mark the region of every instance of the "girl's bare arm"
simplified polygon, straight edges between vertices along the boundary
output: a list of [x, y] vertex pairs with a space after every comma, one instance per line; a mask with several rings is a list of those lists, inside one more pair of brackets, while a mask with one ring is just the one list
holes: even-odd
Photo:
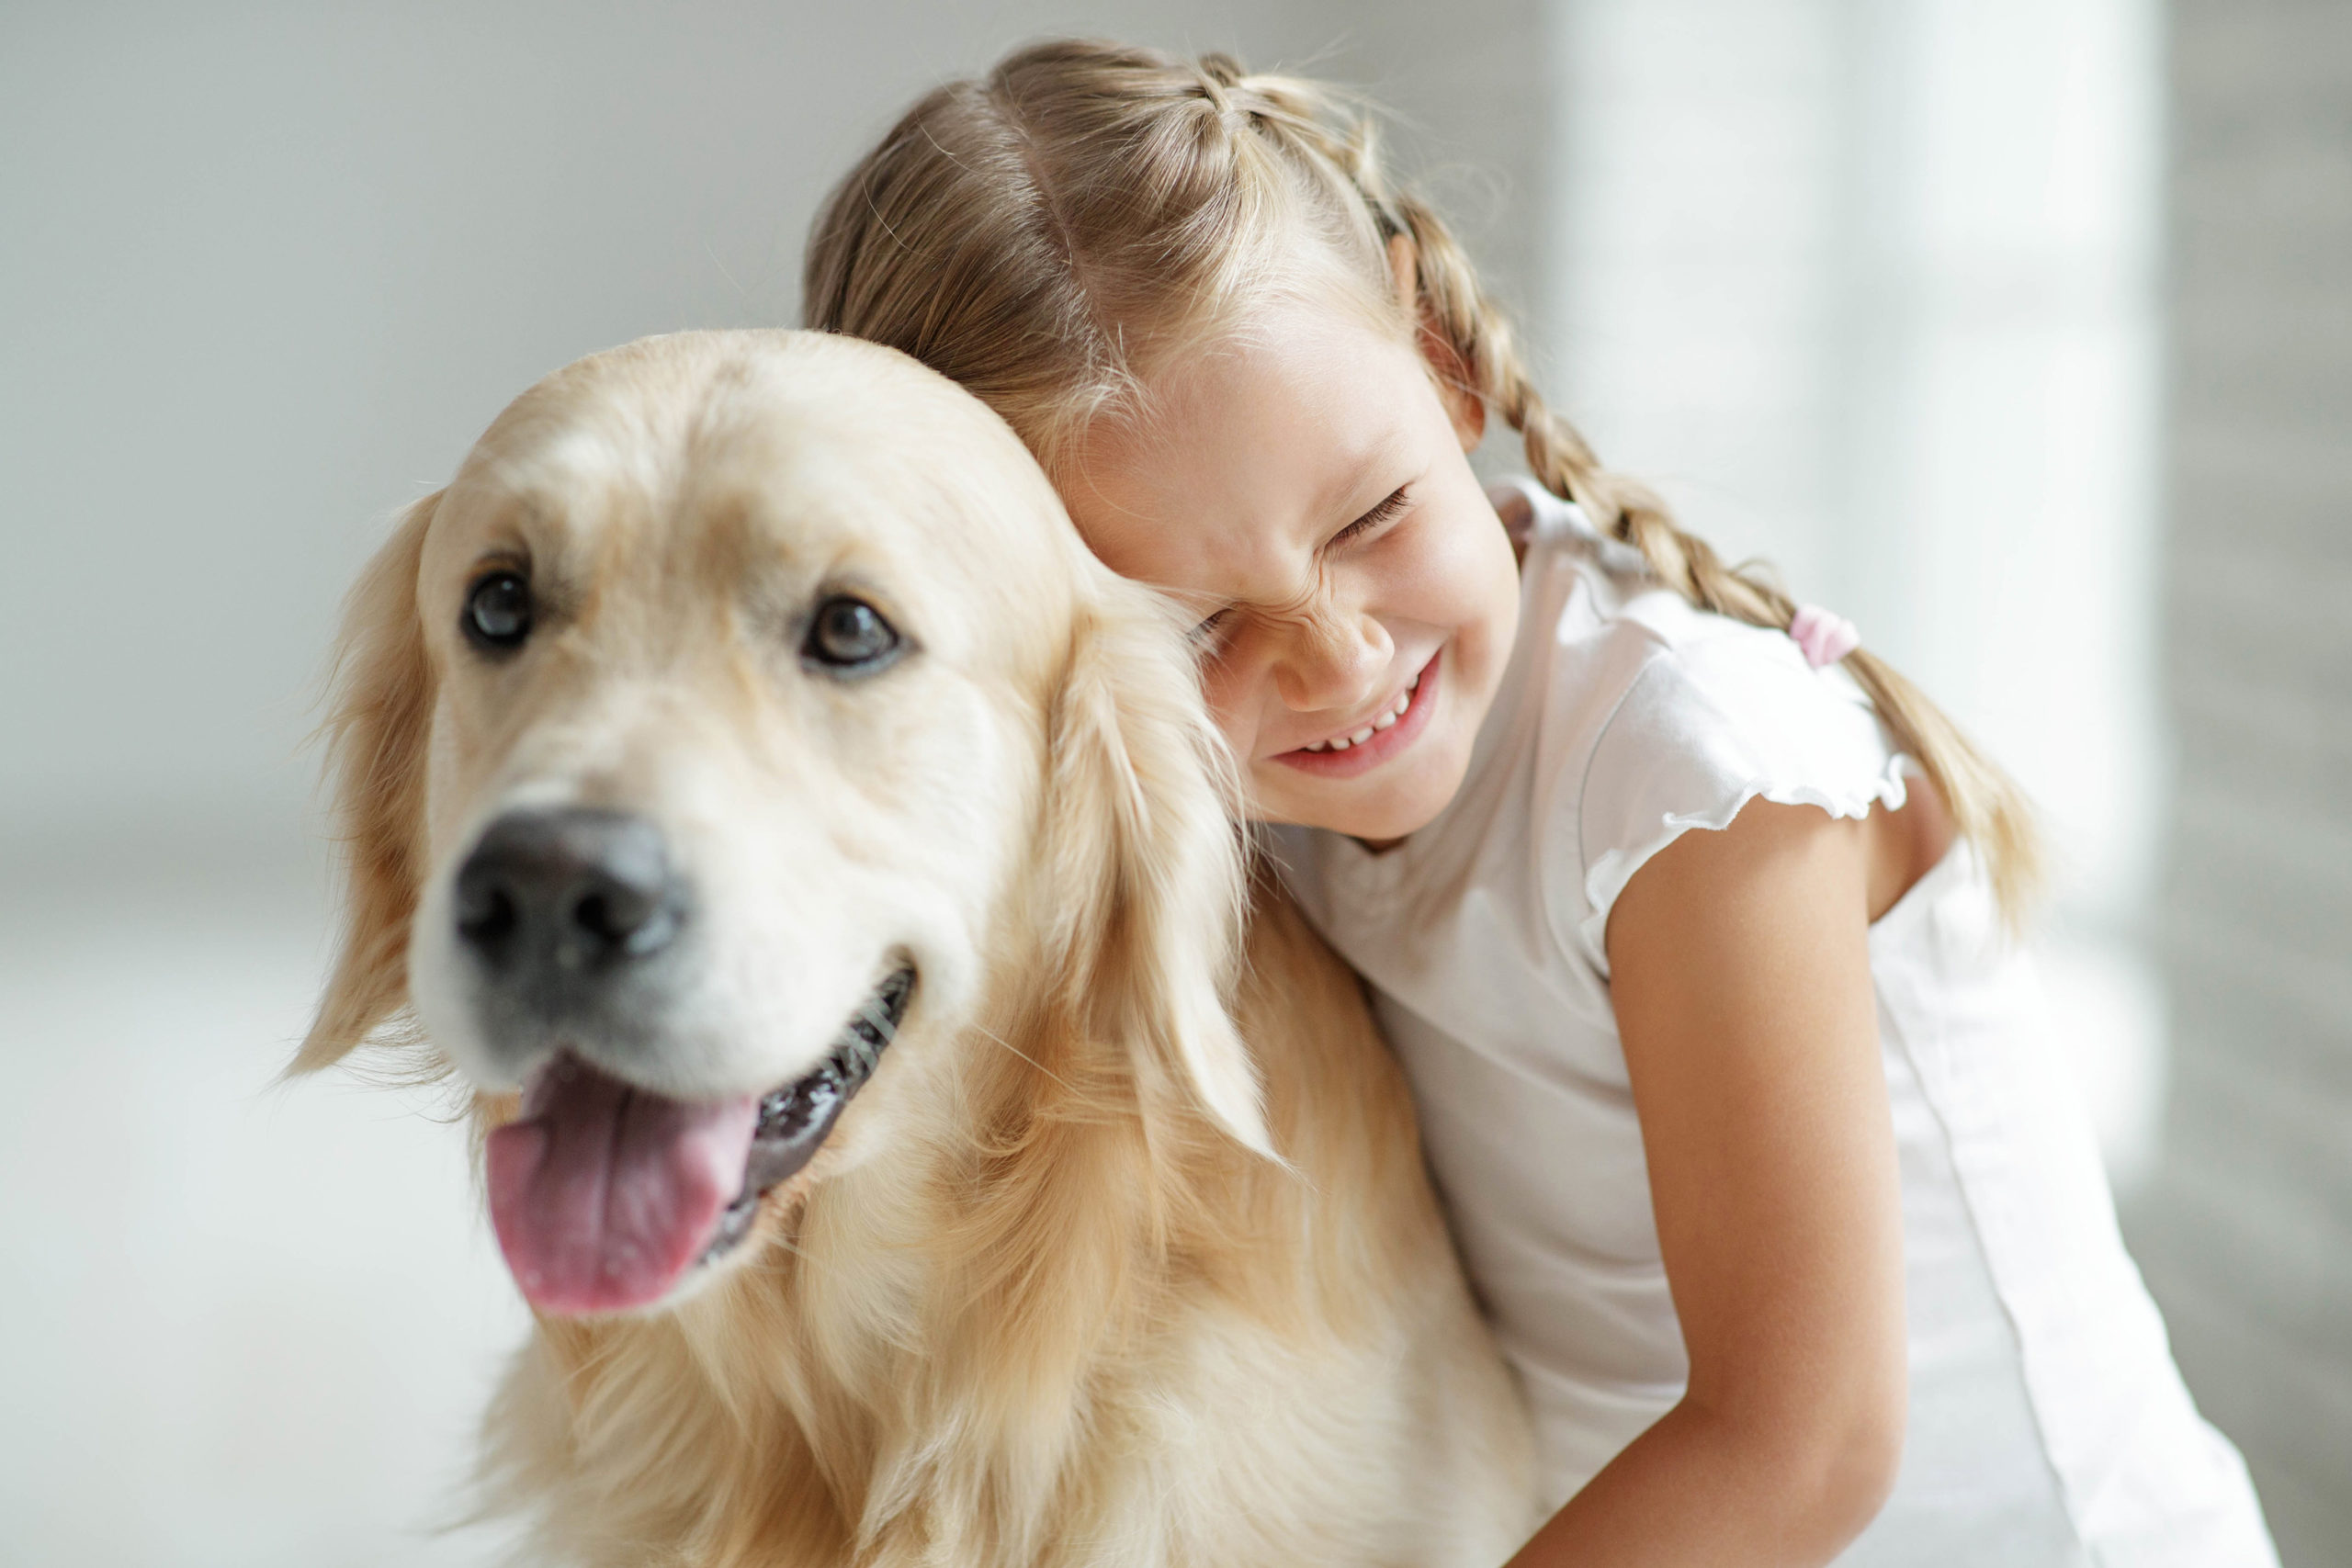
[[1613, 1461], [1529, 1542], [1511, 1565], [1817, 1564], [1828, 1562], [1876, 1515], [1893, 1483], [1905, 1420], [1905, 1339], [1898, 1183], [1867, 943], [1868, 925], [1928, 864], [1942, 829], [1935, 802], [1921, 798], [1913, 811], [1839, 820], [1816, 808], [1751, 802], [1724, 831], [1687, 833], [1636, 873], [1613, 908], [1607, 934], [1613, 998], [1646, 1149], [1657, 1234], [1691, 1366], [1686, 1397]]

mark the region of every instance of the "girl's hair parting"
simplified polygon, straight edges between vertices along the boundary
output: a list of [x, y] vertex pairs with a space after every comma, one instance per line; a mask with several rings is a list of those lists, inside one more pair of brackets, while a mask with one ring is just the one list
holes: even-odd
[[[1190, 60], [1150, 49], [1060, 39], [1018, 50], [983, 77], [944, 84], [923, 97], [831, 193], [814, 227], [804, 268], [804, 323], [899, 347], [989, 401], [1057, 476], [1091, 421], [1142, 414], [1144, 382], [1166, 355], [1234, 323], [1271, 289], [1306, 290], [1380, 311], [1401, 331], [1419, 331], [1430, 361], [1520, 433], [1533, 478], [1641, 553], [1654, 575], [1702, 608], [1784, 631], [1798, 607], [1777, 585], [1677, 526], [1664, 502], [1643, 484], [1603, 468], [1584, 438], [1536, 392], [1503, 311], [1483, 292], [1466, 255], [1430, 205], [1389, 177], [1369, 107], [1347, 91], [1300, 77], [1250, 73], [1224, 53]], [[2020, 921], [2040, 879], [2039, 837], [2024, 795], [1916, 685], [1865, 649], [1843, 660], [1901, 749], [1918, 761], [1983, 857], [2005, 914]], [[1389, 244], [1399, 236], [1412, 247], [1419, 321], [1402, 321], [1391, 285]]]

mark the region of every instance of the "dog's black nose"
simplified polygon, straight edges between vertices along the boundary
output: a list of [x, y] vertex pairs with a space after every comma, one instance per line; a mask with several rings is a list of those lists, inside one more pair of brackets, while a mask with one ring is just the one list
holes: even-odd
[[576, 973], [632, 963], [660, 953], [676, 935], [684, 908], [683, 887], [670, 866], [662, 834], [647, 819], [623, 811], [575, 808], [511, 811], [492, 822], [458, 874], [455, 890], [458, 934], [492, 973], [513, 977], [537, 972]]

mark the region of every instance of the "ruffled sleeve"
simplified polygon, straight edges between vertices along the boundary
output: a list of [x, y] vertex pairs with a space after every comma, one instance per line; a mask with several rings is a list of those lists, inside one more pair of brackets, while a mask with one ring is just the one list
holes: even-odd
[[1684, 616], [1678, 607], [1667, 613], [1684, 625], [1661, 630], [1684, 632], [1703, 623], [1704, 635], [1664, 637], [1594, 740], [1574, 807], [1554, 818], [1546, 850], [1546, 894], [1555, 931], [1604, 976], [1608, 972], [1604, 936], [1610, 910], [1634, 874], [1666, 846], [1693, 829], [1722, 829], [1753, 799], [1817, 807], [1836, 817], [1860, 818], [1877, 805], [1900, 809], [1915, 763], [1892, 748], [1860, 688], [1839, 669], [1813, 669], [1785, 635], [1711, 617]]

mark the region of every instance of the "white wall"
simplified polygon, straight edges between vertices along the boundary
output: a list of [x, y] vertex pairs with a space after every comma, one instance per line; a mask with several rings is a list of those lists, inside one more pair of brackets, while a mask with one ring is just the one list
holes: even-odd
[[[384, 6], [87, 5], [10, 7], [0, 39], [0, 835], [119, 834], [132, 823], [269, 836], [297, 817], [311, 770], [296, 753], [338, 597], [392, 508], [444, 479], [492, 413], [538, 376], [586, 352], [658, 330], [795, 321], [799, 246], [821, 191], [921, 89], [1032, 37], [1077, 29], [1317, 63], [1394, 97], [1445, 159], [1491, 170], [1507, 194], [1536, 119], [1533, 0], [1481, 0], [1435, 12], [1401, 5], [864, 0], [861, 4], [560, 5], [510, 3]], [[1505, 274], [1523, 276], [1526, 250], [1514, 225], [1498, 222]], [[1475, 181], [1446, 182], [1494, 220], [1501, 197]]]
[[2335, 0], [2173, 0], [2169, 419], [2167, 435], [2169, 570], [2164, 603], [2165, 696], [2180, 739], [2177, 791], [2161, 908], [2178, 1062], [2164, 1162], [2132, 1233], [2198, 1398], [2242, 1443], [2265, 1497], [2287, 1568], [2332, 1568], [2352, 1562], [2352, 8]]

